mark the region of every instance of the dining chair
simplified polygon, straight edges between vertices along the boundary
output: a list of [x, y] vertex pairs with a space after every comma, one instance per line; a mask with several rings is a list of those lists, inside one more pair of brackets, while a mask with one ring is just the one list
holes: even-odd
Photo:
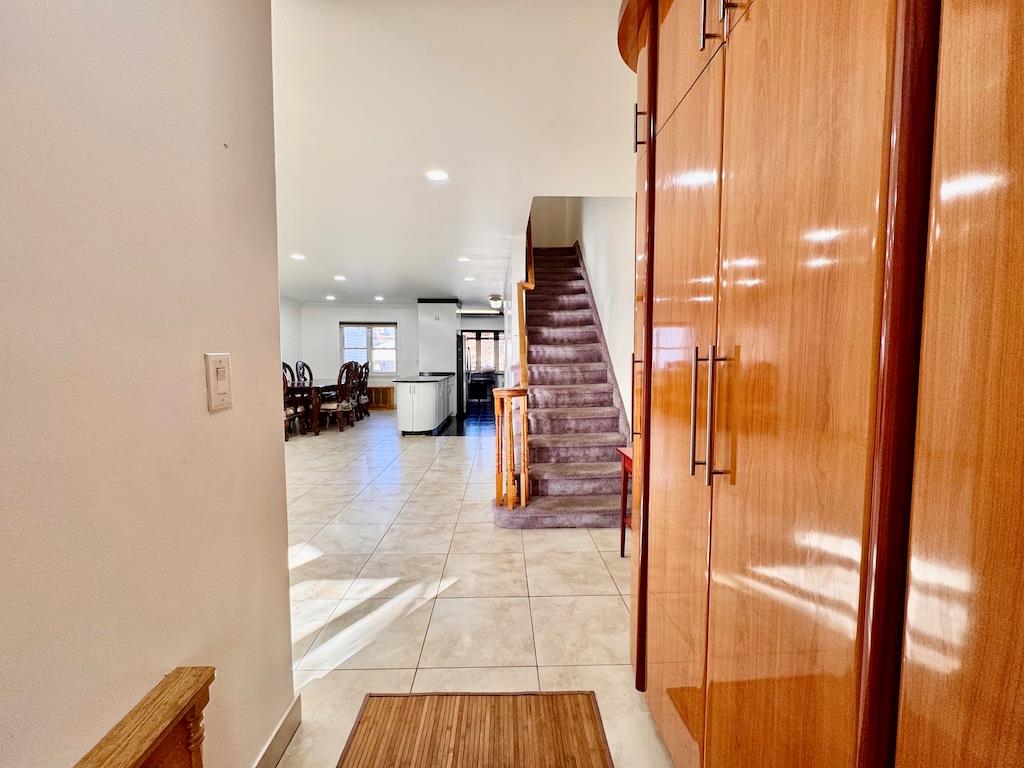
[[320, 413], [326, 417], [329, 423], [330, 416], [334, 415], [340, 431], [344, 431], [345, 421], [349, 422], [353, 427], [355, 423], [354, 416], [355, 404], [353, 394], [357, 363], [347, 362], [340, 367], [337, 381], [336, 396], [332, 401], [326, 402], [321, 401]]
[[356, 396], [357, 415], [359, 419], [370, 416], [370, 410], [369, 408], [370, 398], [368, 394], [369, 369], [369, 362], [365, 362], [359, 366], [359, 377]]
[[299, 381], [308, 381], [312, 382], [314, 377], [311, 368], [306, 362], [300, 360], [295, 363], [295, 372]]
[[283, 387], [283, 420], [285, 441], [289, 440], [289, 427], [296, 421], [300, 434], [305, 434], [305, 421], [308, 417], [309, 408], [304, 399], [289, 392], [289, 383], [287, 375], [284, 371], [282, 375]]
[[282, 362], [283, 370], [283, 374], [287, 377], [286, 381], [291, 384], [296, 384], [296, 375], [294, 370], [287, 362]]

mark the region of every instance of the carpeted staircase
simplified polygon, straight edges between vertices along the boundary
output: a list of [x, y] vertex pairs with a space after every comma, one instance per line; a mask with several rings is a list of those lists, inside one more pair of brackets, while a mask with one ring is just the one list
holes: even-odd
[[521, 528], [586, 527], [618, 527], [620, 503], [620, 463], [616, 448], [627, 444], [628, 425], [615, 385], [599, 322], [579, 255], [575, 248], [539, 248], [535, 250], [535, 288], [527, 297], [526, 323], [528, 334], [530, 453], [531, 500], [526, 508], [499, 511], [496, 520], [503, 526]]

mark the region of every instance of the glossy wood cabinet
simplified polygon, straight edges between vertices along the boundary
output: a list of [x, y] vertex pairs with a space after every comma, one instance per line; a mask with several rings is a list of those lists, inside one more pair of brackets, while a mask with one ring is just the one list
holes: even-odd
[[707, 704], [707, 764], [715, 766], [853, 766], [857, 752], [863, 574], [871, 488], [885, 218], [877, 203], [887, 197], [891, 3], [886, 0], [857, 0], [825, 14], [816, 0], [758, 1], [730, 33], [727, 48], [719, 324], [717, 405], [713, 465], [725, 474], [714, 480]]
[[931, 222], [927, 264], [907, 604], [896, 768], [983, 768], [1024, 765], [1024, 440], [1024, 300], [1024, 45], [1024, 19], [1018, 2], [949, 0], [943, 2]]
[[648, 700], [665, 743], [677, 766], [700, 766], [703, 743], [711, 490], [691, 466], [706, 443], [707, 365], [694, 358], [715, 341], [721, 173], [722, 103], [726, 55], [720, 50], [658, 135], [656, 160], [654, 281], [650, 289], [653, 302], [653, 328], [650, 439], [648, 607], [647, 639]]
[[[646, 538], [645, 510], [647, 505], [646, 480], [646, 425], [649, 401], [646, 395], [650, 349], [648, 289], [650, 262], [648, 255], [648, 241], [652, 239], [648, 230], [649, 197], [653, 183], [653, 165], [648, 147], [652, 132], [650, 118], [655, 101], [650, 90], [649, 49], [650, 10], [639, 16], [634, 34], [636, 39], [637, 107], [634, 116], [638, 143], [636, 149], [634, 324], [634, 350], [632, 358], [632, 416], [633, 478], [632, 482], [630, 554], [631, 584], [646, 584], [647, 563], [644, 542]], [[631, 659], [637, 674], [637, 689], [644, 690], [646, 686], [646, 589], [631, 590]]]
[[902, 588], [906, 562], [905, 538], [909, 499], [889, 489], [906, 484], [897, 461], [878, 461], [913, 449], [913, 421], [893, 417], [907, 410], [906, 393], [897, 387], [900, 364], [915, 372], [920, 311], [914, 300], [914, 259], [922, 262], [925, 220], [934, 98], [917, 73], [935, 65], [917, 23], [935, 9], [929, 0], [851, 0], [826, 8], [811, 0], [729, 2], [700, 58], [694, 51], [696, 3], [625, 0], [656, 14], [656, 136], [648, 148], [656, 167], [653, 208], [638, 208], [638, 228], [653, 228], [653, 246], [646, 240], [647, 277], [638, 277], [638, 304], [650, 318], [650, 377], [637, 379], [634, 397], [650, 405], [638, 439], [648, 444], [646, 537], [633, 548], [647, 568], [634, 584], [635, 658], [660, 735], [679, 768], [877, 768], [894, 757]]
[[725, 4], [722, 0], [661, 0], [658, 4], [659, 31], [657, 95], [659, 105], [657, 127], [660, 132], [688, 91], [723, 44], [723, 29], [722, 14]]

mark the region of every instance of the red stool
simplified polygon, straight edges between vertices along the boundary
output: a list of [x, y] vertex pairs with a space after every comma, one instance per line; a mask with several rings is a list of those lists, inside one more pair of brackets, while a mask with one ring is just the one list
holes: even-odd
[[620, 456], [621, 466], [620, 525], [620, 557], [625, 557], [625, 533], [626, 527], [632, 528], [631, 523], [631, 510], [627, 508], [629, 485], [633, 470], [633, 453], [631, 447], [620, 447], [616, 449]]

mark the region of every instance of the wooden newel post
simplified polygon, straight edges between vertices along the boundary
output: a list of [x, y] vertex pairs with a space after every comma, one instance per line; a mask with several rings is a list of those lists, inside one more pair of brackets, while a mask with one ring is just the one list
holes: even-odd
[[[504, 504], [511, 510], [518, 502], [524, 507], [529, 499], [527, 390], [524, 386], [517, 388], [499, 388], [494, 390], [496, 438], [496, 459], [495, 476], [496, 504]], [[513, 401], [517, 398], [521, 398], [520, 422], [521, 430], [520, 450], [521, 460], [518, 494], [515, 479], [515, 459], [514, 414]]]

